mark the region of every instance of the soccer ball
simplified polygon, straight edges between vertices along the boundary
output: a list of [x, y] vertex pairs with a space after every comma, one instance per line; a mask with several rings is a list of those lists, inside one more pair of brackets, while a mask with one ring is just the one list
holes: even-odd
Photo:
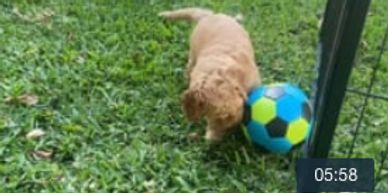
[[287, 153], [296, 146], [303, 143], [308, 136], [310, 135], [312, 122], [312, 111], [311, 106], [305, 94], [297, 87], [287, 83], [281, 83], [257, 87], [249, 93], [244, 118], [243, 130], [248, 139], [254, 144], [263, 147], [270, 152], [283, 154]]

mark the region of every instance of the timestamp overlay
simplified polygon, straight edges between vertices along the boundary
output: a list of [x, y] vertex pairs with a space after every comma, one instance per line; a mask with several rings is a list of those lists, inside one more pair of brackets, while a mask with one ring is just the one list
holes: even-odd
[[344, 158], [326, 159], [312, 159], [304, 158], [298, 160], [296, 165], [297, 181], [297, 191], [300, 192], [373, 192], [374, 188], [374, 160], [365, 158], [343, 159]]

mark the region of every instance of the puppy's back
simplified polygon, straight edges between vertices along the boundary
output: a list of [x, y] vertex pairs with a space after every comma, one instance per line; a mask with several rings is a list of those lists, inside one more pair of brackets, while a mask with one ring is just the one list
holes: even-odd
[[[259, 70], [255, 61], [254, 50], [248, 33], [236, 19], [227, 15], [221, 14], [214, 14], [200, 20], [194, 29], [191, 35], [191, 46], [190, 50], [191, 56], [196, 63], [192, 71], [192, 76], [199, 76], [198, 74], [212, 71], [216, 69], [222, 69], [228, 73], [232, 73], [234, 78], [238, 80], [239, 84], [243, 87], [245, 91], [248, 91], [261, 82], [259, 75]], [[223, 65], [217, 65], [217, 63], [222, 61]], [[200, 62], [206, 60], [208, 62]]]
[[[235, 18], [222, 14], [214, 14], [202, 19], [201, 19], [195, 27], [191, 35], [191, 50], [194, 58], [200, 57], [198, 56], [210, 51], [209, 55], [210, 54], [224, 54], [233, 55], [233, 52], [237, 52], [244, 56], [244, 60], [250, 60], [242, 63], [250, 62], [254, 62], [255, 58], [254, 57], [253, 47], [250, 40], [249, 36], [245, 29], [241, 26]], [[235, 59], [240, 60], [237, 56]]]

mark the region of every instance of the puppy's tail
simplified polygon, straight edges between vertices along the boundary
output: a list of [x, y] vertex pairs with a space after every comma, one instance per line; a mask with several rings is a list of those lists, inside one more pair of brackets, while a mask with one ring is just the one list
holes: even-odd
[[169, 19], [174, 20], [185, 20], [197, 22], [201, 19], [214, 14], [211, 10], [209, 10], [201, 8], [196, 8], [192, 7], [194, 8], [186, 8], [170, 11], [166, 11], [159, 13], [159, 16]]

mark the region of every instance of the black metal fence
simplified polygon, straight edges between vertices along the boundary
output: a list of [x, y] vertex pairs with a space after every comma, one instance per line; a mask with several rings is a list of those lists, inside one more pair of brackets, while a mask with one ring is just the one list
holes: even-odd
[[[320, 33], [320, 39], [317, 50], [317, 64], [319, 75], [314, 87], [312, 95], [315, 113], [315, 127], [311, 138], [306, 147], [305, 156], [313, 158], [323, 158], [330, 157], [330, 151], [333, 139], [340, 136], [335, 135], [338, 121], [345, 96], [355, 94], [361, 97], [360, 104], [353, 114], [357, 118], [354, 124], [348, 128], [351, 139], [346, 148], [346, 152], [340, 156], [350, 158], [354, 156], [355, 149], [364, 144], [357, 143], [361, 133], [368, 132], [362, 123], [367, 113], [367, 108], [370, 103], [377, 100], [382, 101], [383, 104], [388, 105], [388, 96], [381, 94], [373, 93], [373, 88], [378, 78], [377, 73], [383, 71], [381, 66], [386, 65], [382, 61], [383, 55], [385, 51], [388, 37], [388, 21], [385, 22], [386, 28], [373, 60], [370, 73], [365, 74], [368, 78], [367, 87], [364, 89], [359, 89], [351, 88], [348, 83], [350, 79], [351, 72], [355, 64], [355, 58], [362, 34], [370, 3], [370, 0], [328, 0], [323, 22]], [[380, 187], [379, 183], [384, 180], [388, 180], [387, 171], [388, 143], [382, 143], [379, 147], [379, 155], [374, 155], [376, 169], [375, 184], [375, 192], [388, 192], [388, 187]], [[384, 139], [388, 137], [383, 135], [387, 132], [381, 132], [380, 136], [374, 137]], [[388, 130], [387, 126], [382, 124], [379, 129], [384, 130]]]

